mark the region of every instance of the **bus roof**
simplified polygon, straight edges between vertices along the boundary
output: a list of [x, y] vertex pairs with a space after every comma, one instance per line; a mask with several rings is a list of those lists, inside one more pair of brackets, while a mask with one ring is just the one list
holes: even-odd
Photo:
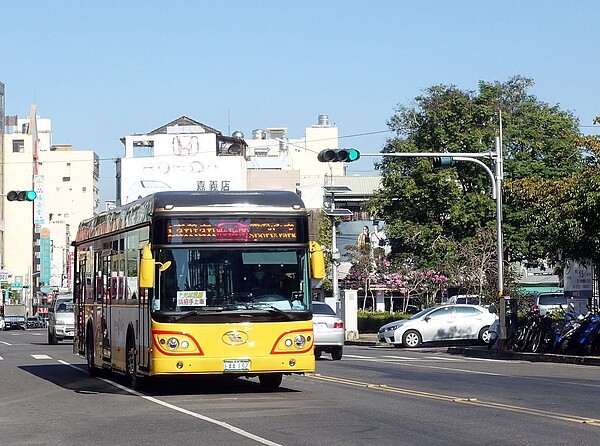
[[101, 213], [91, 218], [82, 221], [79, 226], [75, 243], [105, 234], [148, 222], [156, 212], [165, 211], [198, 211], [200, 207], [207, 212], [225, 209], [232, 212], [249, 211], [271, 211], [306, 212], [305, 206], [299, 195], [290, 191], [256, 190], [254, 191], [161, 191], [127, 204]]

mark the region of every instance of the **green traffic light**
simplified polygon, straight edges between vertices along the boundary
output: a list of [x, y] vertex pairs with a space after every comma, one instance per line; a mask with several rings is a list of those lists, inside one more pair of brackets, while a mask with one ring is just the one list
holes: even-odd
[[432, 159], [433, 163], [433, 167], [436, 168], [445, 168], [449, 167], [454, 166], [455, 162], [453, 157], [436, 157]]
[[358, 160], [360, 157], [360, 153], [358, 150], [354, 149], [348, 149], [347, 152], [347, 160], [348, 162], [352, 162]]
[[13, 190], [8, 192], [7, 197], [7, 201], [33, 201], [37, 198], [37, 194], [34, 190], [23, 191]]
[[317, 157], [320, 162], [352, 162], [358, 160], [360, 157], [360, 152], [355, 149], [327, 149], [320, 152]]

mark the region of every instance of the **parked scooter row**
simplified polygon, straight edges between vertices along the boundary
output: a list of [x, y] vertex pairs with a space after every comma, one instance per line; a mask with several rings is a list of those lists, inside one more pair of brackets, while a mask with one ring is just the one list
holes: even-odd
[[563, 312], [563, 317], [558, 319], [550, 312], [540, 316], [539, 307], [535, 306], [530, 311], [525, 321], [520, 325], [512, 338], [512, 348], [516, 351], [540, 353], [545, 352], [584, 355], [600, 355], [600, 316], [589, 312], [575, 316], [572, 312]]
[[554, 351], [564, 353], [588, 355], [596, 355], [600, 354], [600, 316], [594, 314], [588, 311], [586, 314], [582, 314], [575, 316], [571, 313], [565, 313], [563, 326], [555, 329]]

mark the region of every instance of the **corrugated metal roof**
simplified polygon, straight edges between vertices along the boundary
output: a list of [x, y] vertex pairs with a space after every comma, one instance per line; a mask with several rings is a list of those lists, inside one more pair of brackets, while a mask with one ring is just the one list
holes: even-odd
[[381, 176], [334, 176], [332, 177], [328, 177], [327, 180], [333, 179], [332, 184], [336, 186], [348, 186], [351, 190], [350, 192], [346, 192], [339, 194], [339, 198], [356, 195], [363, 196], [370, 196], [381, 187]]

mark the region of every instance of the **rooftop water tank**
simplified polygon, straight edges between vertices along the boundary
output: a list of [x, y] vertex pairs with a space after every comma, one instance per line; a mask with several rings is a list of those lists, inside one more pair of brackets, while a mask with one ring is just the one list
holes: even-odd
[[266, 130], [262, 129], [256, 129], [252, 131], [252, 139], [266, 139]]
[[329, 116], [326, 114], [320, 114], [318, 117], [318, 125], [321, 126], [325, 127], [329, 127]]

